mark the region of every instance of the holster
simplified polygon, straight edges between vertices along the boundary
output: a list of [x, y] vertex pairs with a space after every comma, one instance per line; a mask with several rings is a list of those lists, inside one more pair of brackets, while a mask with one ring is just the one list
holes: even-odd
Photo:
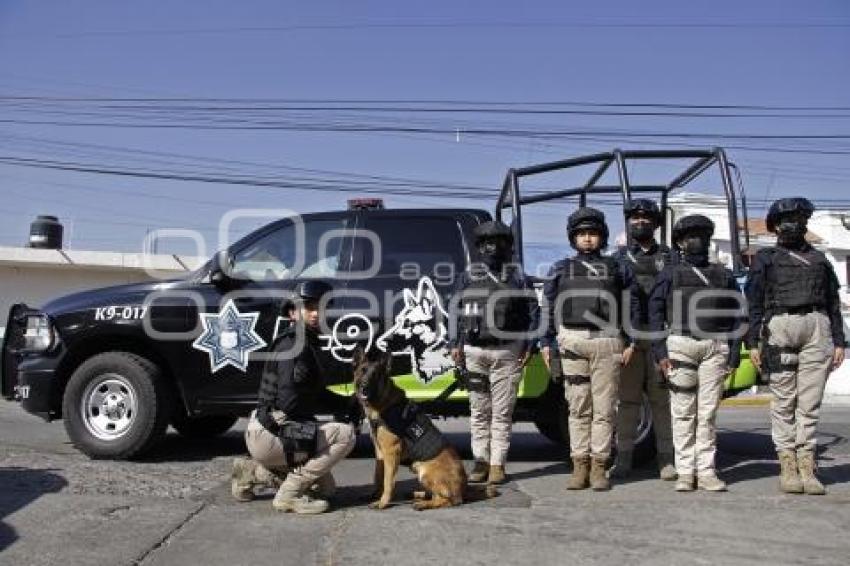
[[798, 353], [795, 348], [777, 346], [768, 344], [762, 348], [762, 363], [765, 373], [769, 374], [787, 371], [796, 371], [798, 366], [799, 360]]
[[590, 374], [590, 364], [588, 360], [569, 350], [565, 350], [562, 355], [558, 356], [564, 381], [570, 385], [581, 385], [590, 383], [591, 379]]
[[[279, 436], [282, 442], [287, 463], [292, 464], [300, 464], [309, 459], [316, 453], [319, 424], [315, 421], [287, 421], [281, 424]], [[296, 454], [302, 457], [297, 458]]]
[[477, 393], [487, 392], [488, 388], [489, 379], [487, 375], [482, 373], [469, 371], [465, 366], [455, 368], [455, 379], [459, 383], [461, 388], [465, 389], [471, 392], [479, 392]]

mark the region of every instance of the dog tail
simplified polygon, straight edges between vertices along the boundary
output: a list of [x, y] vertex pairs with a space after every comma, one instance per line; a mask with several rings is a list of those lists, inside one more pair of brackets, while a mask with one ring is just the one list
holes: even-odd
[[473, 502], [485, 500], [499, 496], [499, 492], [494, 485], [490, 484], [477, 485], [467, 484], [464, 493], [464, 502]]

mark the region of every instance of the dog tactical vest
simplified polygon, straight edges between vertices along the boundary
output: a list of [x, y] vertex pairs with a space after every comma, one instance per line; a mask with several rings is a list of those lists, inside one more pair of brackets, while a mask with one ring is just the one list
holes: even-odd
[[[506, 332], [522, 332], [529, 328], [527, 301], [518, 295], [519, 287], [499, 280], [491, 271], [471, 276], [471, 281], [464, 290], [463, 313], [465, 321], [467, 342], [472, 345], [487, 345], [500, 343], [505, 340], [494, 336], [494, 330]], [[507, 293], [512, 293], [494, 301], [489, 300], [497, 293]], [[488, 323], [488, 308], [492, 313], [492, 327]]]
[[[731, 331], [734, 326], [734, 317], [725, 316], [689, 314], [692, 298], [698, 293], [713, 290], [727, 290], [728, 275], [726, 270], [722, 265], [714, 264], [704, 267], [696, 267], [683, 262], [674, 268], [671, 288], [667, 300], [667, 320], [672, 334], [689, 335], [696, 333], [697, 329], [706, 332], [714, 333]], [[709, 295], [697, 298], [695, 304], [699, 310], [718, 309], [736, 309], [740, 305], [732, 297]]]
[[381, 414], [381, 422], [389, 428], [391, 432], [402, 439], [409, 461], [425, 461], [433, 459], [447, 445], [444, 437], [426, 414], [422, 412], [416, 403], [409, 401], [405, 404], [394, 405]]
[[[574, 258], [566, 259], [560, 276], [558, 294], [567, 298], [563, 300], [561, 321], [564, 327], [596, 328], [595, 324], [585, 318], [585, 313], [589, 313], [607, 321], [611, 321], [611, 316], [618, 316], [617, 312], [611, 313], [611, 299], [619, 309], [621, 288], [618, 278], [618, 266], [616, 260], [610, 257], [599, 257], [590, 262]], [[579, 294], [571, 294], [578, 290]]]
[[828, 261], [822, 253], [814, 249], [803, 251], [794, 251], [776, 247], [765, 251], [770, 254], [771, 260], [765, 274], [766, 287], [765, 291], [766, 309], [774, 313], [779, 313], [808, 308], [824, 308], [827, 304], [827, 285], [829, 280]]

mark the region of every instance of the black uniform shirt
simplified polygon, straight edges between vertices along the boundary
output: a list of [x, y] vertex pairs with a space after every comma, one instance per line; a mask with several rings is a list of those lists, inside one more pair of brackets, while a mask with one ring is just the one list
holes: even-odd
[[[676, 266], [672, 264], [663, 270], [656, 278], [655, 283], [649, 297], [648, 306], [648, 315], [651, 332], [665, 332], [667, 324], [667, 306], [668, 298], [672, 291], [673, 281], [673, 272]], [[665, 339], [652, 341], [653, 354], [656, 360], [669, 358]], [[736, 360], [739, 358], [740, 340], [729, 340], [731, 365], [737, 366]], [[696, 267], [705, 267], [709, 265], [707, 257], [696, 258], [684, 256], [680, 263], [690, 264]], [[731, 271], [726, 270], [727, 278], [724, 288], [728, 290], [739, 292], [739, 288]], [[734, 333], [739, 330], [742, 320], [736, 317], [732, 331]]]
[[[645, 249], [638, 243], [634, 241], [630, 247], [624, 246], [618, 248], [612, 256], [620, 262], [631, 264], [633, 271], [635, 265], [639, 259], [645, 256], [652, 256], [659, 255], [663, 259], [664, 263], [658, 271], [659, 272], [667, 265], [676, 265], [679, 261], [678, 254], [667, 246], [659, 243], [653, 240], [648, 249]], [[639, 296], [641, 300], [642, 316], [641, 322], [645, 324], [648, 323], [648, 292], [645, 293], [642, 288]]]
[[[522, 272], [516, 269], [509, 269], [499, 280], [507, 286], [527, 293], [527, 298], [517, 296], [516, 300], [524, 300], [529, 324], [527, 331], [528, 337], [525, 349], [530, 349], [535, 342], [534, 331], [538, 328], [539, 320], [539, 305], [532, 284]], [[455, 309], [454, 316], [454, 323], [450, 325], [448, 344], [450, 348], [459, 347], [463, 334], [466, 330], [462, 302], [451, 301]], [[460, 275], [453, 291], [453, 297], [460, 296], [469, 286], [474, 281], [468, 269]]]
[[292, 352], [296, 342], [296, 334], [294, 329], [289, 329], [274, 342], [270, 351], [272, 356], [266, 363], [263, 370], [258, 397], [257, 418], [268, 431], [277, 433], [278, 426], [270, 414], [273, 410], [283, 411], [289, 419], [298, 421], [315, 420], [317, 413], [333, 414], [346, 413], [350, 401], [329, 391], [323, 378], [322, 358], [327, 357], [321, 354], [317, 335], [309, 330], [305, 330], [305, 344], [295, 356], [274, 356], [275, 353]]
[[[543, 290], [543, 299], [548, 307], [546, 312], [547, 320], [546, 333], [542, 341], [543, 346], [557, 347], [557, 339], [558, 323], [555, 319], [555, 306], [557, 302], [561, 276], [565, 273], [568, 258], [555, 263], [548, 273]], [[642, 316], [642, 308], [638, 292], [639, 288], [630, 263], [617, 261], [618, 270], [617, 276], [621, 290], [629, 290], [629, 320], [633, 328], [638, 328]], [[601, 253], [595, 252], [590, 254], [578, 253], [574, 256], [576, 260], [590, 262], [599, 261], [602, 257]], [[634, 340], [631, 336], [625, 335], [627, 344], [632, 344]]]
[[[760, 250], [755, 256], [749, 272], [745, 288], [749, 311], [749, 330], [747, 336], [747, 347], [754, 348], [759, 344], [765, 317], [765, 278], [767, 270], [771, 262], [771, 254], [764, 250]], [[827, 305], [826, 310], [830, 321], [833, 344], [840, 347], [845, 347], [845, 339], [839, 294], [839, 284], [835, 273], [831, 265], [828, 265]], [[807, 252], [813, 248], [810, 244], [806, 243], [801, 247], [795, 249], [801, 252]]]

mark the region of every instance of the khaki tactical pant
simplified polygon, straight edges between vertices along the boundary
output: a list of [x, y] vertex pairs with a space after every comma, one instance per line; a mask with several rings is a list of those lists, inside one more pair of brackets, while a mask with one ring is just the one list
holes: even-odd
[[806, 314], [788, 314], [773, 316], [768, 325], [768, 346], [783, 348], [781, 355], [782, 369], [770, 371], [769, 382], [773, 396], [771, 408], [772, 424], [772, 437], [777, 450], [815, 451], [816, 447], [816, 430], [820, 407], [830, 369], [833, 347], [829, 318], [821, 313], [815, 312]]
[[[256, 418], [256, 412], [252, 412], [245, 434], [247, 448], [252, 458], [267, 468], [279, 474], [282, 472], [286, 473], [286, 483], [295, 489], [306, 490], [319, 478], [331, 472], [332, 468], [353, 450], [356, 440], [353, 427], [344, 423], [328, 422], [320, 425], [318, 433], [316, 453], [309, 459], [302, 463], [287, 462], [281, 439], [264, 428]], [[296, 452], [295, 459], [300, 460], [304, 455]], [[283, 421], [282, 415], [275, 414], [276, 420]]]
[[670, 359], [674, 366], [669, 377], [671, 403], [672, 427], [676, 470], [679, 476], [695, 474], [706, 475], [713, 473], [715, 469], [716, 441], [716, 416], [722, 397], [724, 381], [728, 373], [728, 361], [729, 347], [726, 341], [707, 339], [702, 340], [684, 336], [672, 335], [667, 338], [667, 346]]
[[619, 337], [611, 337], [595, 331], [570, 329], [561, 327], [557, 336], [566, 386], [566, 398], [569, 410], [568, 422], [572, 457], [591, 456], [595, 458], [606, 459], [610, 456], [622, 360], [623, 340]]
[[657, 368], [649, 346], [646, 342], [637, 342], [630, 362], [622, 370], [619, 387], [619, 400], [617, 430], [617, 447], [620, 452], [631, 452], [634, 446], [643, 398], [643, 393], [646, 392], [651, 408], [657, 450], [659, 454], [674, 454], [671, 425], [670, 398], [667, 388], [662, 386]]
[[480, 347], [469, 345], [464, 346], [467, 369], [472, 372], [487, 374], [489, 378], [489, 390], [482, 392], [469, 391], [471, 440], [473, 457], [477, 460], [488, 462], [492, 465], [504, 465], [507, 460], [512, 429], [513, 415], [522, 369], [519, 358], [524, 343], [518, 341], [509, 345]]

